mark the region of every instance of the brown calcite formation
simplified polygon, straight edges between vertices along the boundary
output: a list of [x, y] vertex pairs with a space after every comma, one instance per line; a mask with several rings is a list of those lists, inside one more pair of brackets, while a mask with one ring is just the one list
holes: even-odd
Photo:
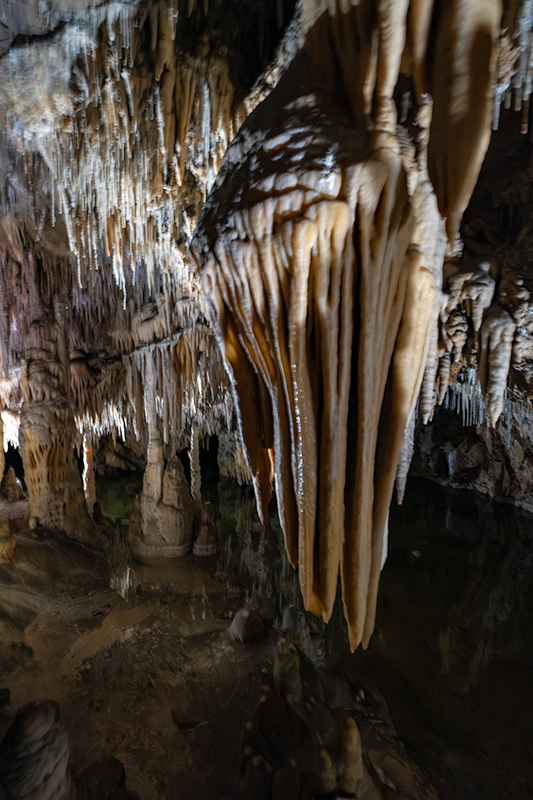
[[149, 439], [147, 453], [147, 464], [144, 476], [142, 494], [138, 500], [136, 513], [131, 517], [129, 539], [133, 554], [139, 558], [177, 557], [185, 555], [191, 551], [193, 535], [194, 508], [188, 485], [181, 462], [175, 453], [166, 464], [164, 446], [157, 423], [154, 390], [154, 374], [151, 368], [148, 374], [147, 390], [144, 397]]
[[[297, 566], [305, 606], [326, 620], [331, 616], [340, 569], [345, 610], [352, 648], [368, 641], [373, 629], [378, 578], [385, 554], [388, 508], [405, 429], [418, 397], [437, 311], [435, 301], [443, 255], [443, 222], [435, 210], [436, 201], [452, 241], [477, 176], [490, 136], [492, 84], [499, 27], [498, 4], [452, 3], [444, 16], [436, 14], [431, 3], [317, 3], [306, 4], [303, 19], [306, 42], [273, 92], [250, 116], [229, 149], [213, 191], [200, 217], [193, 244], [215, 326], [231, 372], [240, 411], [240, 425], [250, 460], [260, 513], [264, 514], [275, 482], [278, 505], [290, 561]], [[421, 121], [418, 152], [406, 153], [397, 134], [394, 94], [406, 43], [410, 43], [418, 77], [423, 76], [433, 96], [432, 122]]]
[[80, 474], [74, 456], [75, 433], [73, 413], [69, 400], [69, 377], [64, 325], [59, 302], [52, 310], [36, 300], [33, 317], [24, 340], [24, 360], [21, 371], [21, 387], [24, 399], [21, 415], [20, 432], [20, 448], [32, 517], [44, 526], [64, 530], [70, 537], [87, 541], [91, 539], [92, 523], [87, 510]]
[[198, 524], [198, 530], [195, 539], [193, 549], [194, 554], [198, 556], [207, 556], [214, 555], [217, 551], [217, 531], [214, 518], [215, 512], [211, 502], [206, 502], [199, 515]]
[[13, 468], [9, 467], [6, 471], [0, 485], [0, 561], [8, 562], [12, 560], [15, 550], [16, 542], [13, 534], [26, 529], [30, 518], [30, 510], [28, 501], [24, 494], [21, 483], [16, 477]]
[[176, 557], [186, 555], [191, 550], [193, 537], [194, 507], [186, 478], [179, 457], [175, 453], [166, 463], [165, 458], [165, 448], [157, 421], [155, 393], [155, 372], [149, 361], [144, 396], [144, 409], [148, 430], [147, 464], [144, 476], [142, 493], [138, 501], [137, 512], [131, 517], [129, 538], [133, 553], [140, 558]]

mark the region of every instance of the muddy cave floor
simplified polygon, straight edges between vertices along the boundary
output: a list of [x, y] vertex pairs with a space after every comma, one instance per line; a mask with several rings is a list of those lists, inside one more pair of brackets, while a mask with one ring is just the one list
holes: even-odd
[[[271, 672], [277, 642], [283, 635], [283, 613], [290, 605], [301, 611], [295, 577], [285, 560], [275, 512], [264, 530], [256, 518], [251, 491], [225, 480], [204, 489], [216, 508], [220, 550], [217, 556], [133, 565], [133, 586], [126, 599], [108, 587], [127, 570], [127, 554], [119, 539], [105, 554], [40, 530], [18, 534], [14, 563], [0, 565], [0, 689], [9, 689], [0, 708], [0, 738], [18, 708], [29, 701], [51, 699], [60, 702], [70, 738], [72, 771], [77, 778], [90, 765], [112, 755], [125, 766], [128, 789], [142, 800], [195, 800], [244, 797], [241, 777], [243, 728], [254, 715], [266, 671]], [[368, 650], [350, 655], [346, 647], [340, 605], [327, 629], [309, 615], [292, 614], [300, 626], [300, 645], [324, 672], [340, 677], [356, 697], [357, 687], [376, 688], [385, 699], [395, 728], [409, 755], [432, 782], [441, 800], [500, 800], [533, 798], [533, 518], [521, 511], [413, 479], [402, 507], [391, 509], [389, 557], [383, 571], [376, 629]], [[230, 640], [227, 633], [233, 615], [251, 601], [266, 623], [267, 638], [246, 644]], [[125, 476], [100, 488], [104, 512], [118, 521], [127, 515], [128, 494], [135, 496], [135, 479]]]

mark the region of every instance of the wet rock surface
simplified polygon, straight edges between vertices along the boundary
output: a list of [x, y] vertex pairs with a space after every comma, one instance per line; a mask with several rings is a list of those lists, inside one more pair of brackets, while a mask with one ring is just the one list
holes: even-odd
[[[272, 521], [258, 526], [250, 493], [227, 483], [210, 489], [222, 551], [213, 559], [187, 558], [142, 564], [129, 561], [136, 578], [126, 598], [109, 589], [108, 560], [83, 544], [37, 531], [18, 534], [14, 561], [0, 566], [0, 740], [5, 735], [19, 708], [49, 699], [60, 704], [70, 743], [70, 762], [79, 797], [151, 800], [251, 800], [256, 795], [270, 800], [327, 795], [356, 783], [356, 797], [377, 800], [400, 797], [448, 800], [523, 800], [533, 789], [530, 749], [533, 740], [530, 677], [533, 648], [531, 637], [532, 559], [529, 516], [459, 494], [446, 494], [429, 483], [408, 482], [405, 506], [391, 510], [390, 556], [384, 568], [376, 632], [368, 649], [349, 656], [341, 614], [336, 612], [328, 628], [301, 609], [290, 568], [283, 564], [280, 531]], [[260, 617], [267, 637], [249, 643], [227, 639], [238, 612], [250, 609]]]
[[126, 776], [124, 768], [118, 759], [110, 757], [89, 766], [77, 778], [77, 791], [76, 800], [112, 800], [138, 800], [137, 796], [129, 792], [126, 787]]
[[494, 429], [490, 429], [487, 423], [471, 417], [470, 424], [462, 409], [457, 413], [451, 410], [439, 408], [430, 424], [420, 427], [417, 432], [412, 470], [412, 475], [430, 478], [448, 486], [481, 492], [499, 501], [508, 502], [533, 512], [533, 418], [528, 401], [514, 402], [508, 400], [505, 406], [504, 413]]
[[228, 631], [228, 638], [232, 641], [246, 644], [266, 639], [268, 636], [268, 631], [261, 617], [255, 609], [251, 608], [246, 608], [238, 611], [234, 617]]
[[18, 711], [0, 746], [0, 780], [5, 790], [7, 800], [74, 800], [76, 793], [68, 765], [69, 755], [68, 736], [63, 723], [59, 705], [51, 701], [29, 703]]

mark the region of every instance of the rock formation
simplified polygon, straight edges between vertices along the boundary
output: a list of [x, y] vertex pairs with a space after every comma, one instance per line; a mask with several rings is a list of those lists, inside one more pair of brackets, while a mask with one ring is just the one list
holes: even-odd
[[208, 556], [217, 553], [217, 532], [214, 517], [214, 510], [211, 503], [207, 502], [203, 507], [200, 513], [198, 528], [194, 543], [193, 550], [194, 554], [200, 556]]
[[142, 494], [138, 502], [138, 514], [133, 514], [130, 523], [130, 544], [135, 555], [141, 558], [178, 557], [188, 554], [192, 548], [194, 515], [193, 505], [184, 471], [179, 459], [176, 455], [165, 465], [161, 443], [152, 441], [149, 446], [146, 472], [144, 477]]
[[88, 515], [79, 472], [74, 460], [74, 420], [69, 399], [69, 380], [64, 325], [60, 316], [61, 312], [57, 303], [53, 314], [37, 301], [24, 343], [25, 360], [21, 364], [21, 389], [23, 397], [20, 427], [20, 449], [25, 468], [25, 478], [28, 490], [31, 513], [42, 525], [65, 530], [70, 537], [89, 541], [91, 537], [91, 523]]
[[76, 793], [68, 765], [69, 754], [68, 739], [58, 704], [51, 701], [37, 703], [31, 703], [20, 709], [0, 745], [0, 780], [6, 792], [7, 800], [74, 800]]
[[[324, 796], [387, 798], [392, 797], [437, 799], [437, 794], [431, 784], [409, 757], [397, 736], [384, 700], [375, 689], [370, 696], [361, 690], [356, 694], [338, 674], [334, 680], [319, 669], [291, 642], [280, 639], [274, 660], [273, 677], [265, 675], [262, 695], [258, 702], [252, 722], [248, 724], [244, 732], [245, 796], [256, 799], [262, 797], [283, 800], [290, 798]], [[339, 708], [339, 696], [347, 708]]]
[[[387, 516], [404, 433], [418, 397], [427, 358], [444, 253], [444, 226], [452, 244], [474, 187], [489, 141], [501, 9], [499, 3], [454, 5], [439, 13], [428, 3], [365, 3], [345, 8], [333, 3], [307, 3], [303, 18], [304, 44], [275, 89], [246, 121], [229, 148], [212, 193], [201, 214], [193, 242], [215, 328], [234, 381], [242, 433], [250, 459], [260, 513], [265, 513], [274, 483], [290, 561], [298, 567], [305, 606], [328, 621], [331, 616], [340, 569], [351, 644], [367, 643], [373, 630], [378, 578], [386, 551]], [[494, 420], [502, 410], [495, 394], [508, 367], [514, 327], [497, 313], [482, 352], [492, 353], [487, 389]], [[420, 108], [412, 122], [418, 147], [406, 148], [393, 99], [403, 59], [412, 65], [416, 90], [411, 102]], [[472, 279], [460, 302], [469, 299], [478, 321], [491, 297]], [[318, 43], [326, 39], [332, 45], [326, 55]]]
[[[220, 433], [225, 473], [254, 483], [260, 515], [265, 515], [274, 488], [290, 562], [297, 567], [305, 606], [327, 621], [331, 617], [340, 573], [351, 647], [367, 643], [373, 630], [379, 575], [387, 550], [387, 516], [396, 476], [401, 498], [418, 429], [438, 416], [437, 404], [458, 407], [470, 424], [496, 424], [530, 401], [533, 357], [529, 264], [531, 177], [527, 139], [533, 41], [530, 0], [277, 0], [238, 0], [238, 15], [225, 15], [223, 3], [161, 0], [150, 4], [5, 0], [0, 25], [0, 397], [6, 437], [22, 454], [31, 519], [86, 541], [93, 539], [94, 453], [103, 437], [145, 455], [146, 475], [137, 515], [132, 521], [132, 541], [139, 555], [180, 555], [192, 547], [191, 515], [201, 510], [200, 441]], [[192, 507], [176, 452], [190, 451]], [[83, 483], [77, 466], [83, 453]]]

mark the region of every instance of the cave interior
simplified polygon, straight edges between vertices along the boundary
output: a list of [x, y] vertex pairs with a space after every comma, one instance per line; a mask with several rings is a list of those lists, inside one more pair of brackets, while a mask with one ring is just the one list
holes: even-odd
[[515, 0], [0, 0], [0, 586], [0, 800], [329, 800], [525, 800], [533, 797], [533, 516], [533, 1]]

